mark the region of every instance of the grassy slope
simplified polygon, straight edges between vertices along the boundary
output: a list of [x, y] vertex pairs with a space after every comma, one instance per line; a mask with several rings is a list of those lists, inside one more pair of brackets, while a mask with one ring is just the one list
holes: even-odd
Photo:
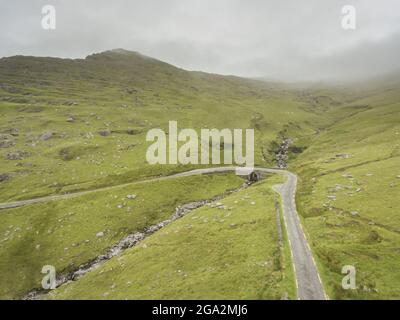
[[[396, 299], [400, 298], [400, 278], [397, 270], [400, 262], [399, 247], [400, 240], [399, 193], [400, 181], [399, 177], [400, 135], [399, 86], [395, 84], [389, 87], [361, 89], [339, 93], [347, 100], [347, 108], [355, 110], [354, 115], [339, 120], [330, 127], [309, 139], [304, 139], [300, 144], [310, 145], [308, 149], [294, 160], [292, 169], [298, 172], [301, 176], [297, 201], [304, 219], [306, 228], [312, 241], [312, 247], [317, 256], [325, 285], [331, 298], [338, 299], [355, 298], [362, 299], [379, 298]], [[341, 285], [342, 277], [341, 270], [344, 265], [355, 265], [357, 272], [357, 290], [342, 290]], [[329, 92], [332, 97], [338, 96], [338, 92]], [[348, 158], [340, 155], [349, 154]]]
[[[312, 133], [310, 121], [317, 116], [298, 107], [303, 103], [281, 98], [279, 91], [249, 80], [184, 71], [158, 61], [132, 53], [114, 53], [108, 52], [81, 60], [67, 60], [47, 58], [15, 57], [0, 60], [1, 85], [0, 90], [0, 133], [15, 144], [0, 150], [1, 174], [6, 174], [8, 178], [0, 183], [0, 201], [3, 202], [112, 185], [189, 169], [189, 166], [149, 166], [145, 159], [146, 148], [145, 135], [148, 129], [155, 127], [166, 128], [169, 120], [178, 120], [179, 127], [210, 128], [257, 128], [257, 162], [262, 163], [262, 150], [266, 150], [291, 120]], [[74, 199], [1, 212], [0, 249], [4, 258], [1, 263], [2, 276], [1, 297], [18, 298], [40, 284], [42, 265], [53, 264], [63, 273], [102, 253], [125, 235], [162, 219], [171, 214], [177, 204], [214, 195], [237, 185], [237, 181], [232, 178], [205, 182], [203, 178], [193, 177], [188, 180], [191, 185], [169, 182], [158, 188], [154, 185], [110, 195], [95, 194]], [[126, 216], [116, 207], [123, 197], [132, 192], [146, 192], [146, 205], [135, 208]], [[27, 153], [22, 160], [7, 160], [7, 154], [22, 151]], [[104, 229], [109, 230], [101, 241], [94, 239], [96, 233]], [[104, 137], [97, 133], [101, 130], [110, 130], [112, 135]], [[39, 137], [48, 132], [54, 133], [50, 139], [44, 140]], [[10, 276], [16, 272], [17, 278]]]
[[[108, 185], [186, 169], [181, 166], [148, 166], [145, 157], [147, 146], [145, 135], [150, 128], [167, 128], [169, 120], [177, 120], [180, 128], [256, 128], [256, 160], [258, 164], [272, 163], [273, 158], [268, 150], [281, 131], [294, 125], [299, 134], [311, 134], [318, 115], [300, 108], [306, 105], [302, 102], [293, 100], [279, 89], [272, 88], [255, 81], [184, 71], [158, 61], [135, 54], [104, 53], [81, 60], [67, 60], [46, 58], [14, 57], [0, 60], [1, 85], [0, 90], [0, 110], [1, 114], [0, 133], [6, 134], [14, 129], [19, 129], [18, 135], [13, 138], [15, 145], [8, 148], [0, 148], [1, 174], [7, 174], [11, 179], [0, 184], [0, 201], [8, 201], [76, 190], [89, 189], [99, 185]], [[21, 150], [29, 154], [22, 160], [6, 160], [7, 154]], [[54, 132], [53, 137], [46, 141], [40, 139], [43, 133]], [[102, 130], [112, 131], [111, 136], [103, 137], [97, 133]], [[266, 163], [262, 158], [264, 152]], [[74, 121], [68, 122], [71, 117]]]
[[[299, 91], [238, 78], [184, 71], [137, 54], [108, 52], [90, 57], [84, 60], [66, 60], [46, 58], [16, 57], [0, 60], [0, 110], [1, 114], [0, 133], [12, 139], [16, 145], [0, 149], [1, 174], [9, 179], [0, 182], [0, 202], [76, 190], [89, 189], [189, 169], [183, 166], [148, 166], [145, 160], [145, 133], [152, 127], [166, 128], [169, 120], [178, 120], [179, 127], [210, 128], [256, 128], [256, 161], [259, 166], [274, 166], [272, 151], [283, 134], [292, 138], [299, 154], [291, 154], [291, 169], [299, 173], [300, 181], [297, 201], [321, 269], [325, 285], [332, 298], [398, 297], [399, 273], [393, 272], [398, 264], [398, 240], [399, 221], [396, 212], [398, 205], [398, 134], [399, 130], [398, 83], [380, 87], [375, 85], [362, 89], [312, 89]], [[32, 270], [27, 263], [37, 253], [25, 249], [29, 240], [15, 238], [12, 246], [7, 247], [8, 235], [4, 233], [2, 244], [7, 257], [2, 268], [9, 269], [11, 264], [16, 265], [23, 278], [30, 277]], [[340, 269], [344, 264], [355, 264], [358, 269], [359, 291], [345, 291], [340, 289], [341, 278]], [[4, 289], [8, 297], [17, 297], [36, 282], [29, 281], [14, 290]], [[6, 160], [7, 154], [18, 150], [28, 152], [24, 160]], [[95, 214], [99, 206], [98, 200], [93, 200], [79, 215]], [[93, 248], [80, 247], [75, 253], [84, 261], [92, 255]], [[19, 215], [9, 215], [7, 223], [18, 228], [23, 221]], [[48, 212], [49, 222], [55, 204], [43, 205], [41, 211]], [[46, 251], [52, 252], [58, 248], [57, 241], [48, 241]], [[39, 138], [45, 132], [54, 132], [53, 137], [45, 142]], [[98, 134], [98, 130], [110, 130], [112, 134], [104, 138]], [[69, 237], [79, 236], [80, 231], [76, 232], [73, 224]], [[352, 155], [347, 159], [335, 156], [344, 153]], [[342, 177], [344, 173], [352, 174], [354, 179]], [[18, 281], [8, 280], [8, 289]], [[137, 211], [138, 216], [146, 215], [145, 211]], [[335, 194], [336, 201], [326, 198]], [[358, 210], [359, 216], [351, 215]], [[137, 228], [136, 222], [129, 227]], [[117, 237], [107, 244], [115, 243]]]
[[287, 266], [288, 254], [279, 249], [274, 208], [274, 194], [270, 186], [279, 182], [282, 177], [272, 177], [245, 191], [228, 196], [221, 202], [227, 209], [216, 208], [211, 206], [198, 209], [146, 239], [138, 246], [127, 251], [81, 279], [52, 292], [51, 298], [62, 299], [78, 299], [82, 298], [97, 299], [279, 299], [283, 297], [295, 298], [293, 272]]
[[[133, 185], [95, 193], [68, 200], [57, 201], [46, 204], [41, 204], [0, 212], [0, 234], [4, 235], [0, 243], [0, 253], [2, 257], [0, 264], [0, 297], [5, 298], [21, 298], [30, 290], [40, 286], [40, 282], [43, 276], [40, 272], [42, 267], [49, 264], [55, 266], [58, 274], [65, 274], [75, 269], [82, 264], [93, 259], [102, 254], [110, 247], [126, 236], [135, 232], [142, 231], [149, 226], [170, 218], [174, 213], [177, 206], [194, 201], [210, 199], [218, 195], [224, 194], [225, 190], [239, 187], [244, 181], [233, 175], [210, 176], [181, 178], [175, 180]], [[137, 198], [131, 201], [125, 197], [130, 194], [136, 194]], [[104, 232], [104, 237], [99, 238], [95, 235], [100, 232]], [[201, 188], [205, 183], [209, 188]], [[118, 207], [122, 204], [123, 208]]]

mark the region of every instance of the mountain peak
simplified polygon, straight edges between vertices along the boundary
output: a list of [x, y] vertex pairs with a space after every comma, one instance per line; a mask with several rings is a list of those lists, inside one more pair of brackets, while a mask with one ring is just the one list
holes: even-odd
[[87, 58], [99, 58], [104, 57], [111, 58], [115, 57], [122, 58], [135, 58], [150, 59], [155, 60], [152, 58], [135, 51], [131, 51], [124, 49], [120, 48], [116, 48], [116, 49], [107, 50], [105, 51], [89, 55]]
[[121, 48], [117, 48], [115, 49], [109, 50], [109, 52], [117, 54], [126, 54], [124, 55], [133, 54], [137, 54], [137, 52], [131, 51]]

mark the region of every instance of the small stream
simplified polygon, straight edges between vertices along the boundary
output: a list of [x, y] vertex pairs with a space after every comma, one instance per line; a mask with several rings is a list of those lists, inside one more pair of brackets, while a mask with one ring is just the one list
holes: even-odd
[[292, 140], [288, 138], [284, 138], [279, 148], [276, 152], [275, 154], [278, 168], [283, 169], [287, 169], [288, 165], [287, 164], [289, 148], [292, 142]]

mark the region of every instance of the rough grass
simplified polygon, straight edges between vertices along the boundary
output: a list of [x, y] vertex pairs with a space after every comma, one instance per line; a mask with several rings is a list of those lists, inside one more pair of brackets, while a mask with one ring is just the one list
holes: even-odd
[[78, 281], [68, 284], [51, 293], [50, 298], [55, 299], [270, 299], [295, 298], [295, 288], [291, 266], [287, 264], [287, 250], [278, 248], [277, 225], [274, 206], [275, 195], [270, 187], [279, 181], [275, 178], [260, 183], [244, 191], [230, 195], [220, 202], [226, 209], [207, 206], [194, 211], [143, 241], [137, 246], [114, 258], [96, 270], [86, 275]]
[[[400, 144], [399, 81], [369, 83], [365, 87], [299, 89], [242, 79], [181, 70], [167, 64], [132, 53], [124, 55], [108, 52], [80, 60], [24, 57], [0, 58], [0, 203], [115, 185], [190, 169], [194, 166], [148, 166], [145, 157], [147, 146], [145, 135], [148, 129], [159, 127], [167, 130], [169, 120], [177, 120], [179, 128], [254, 128], [256, 135], [256, 166], [275, 166], [274, 152], [284, 136], [294, 140], [289, 155], [290, 169], [299, 174], [298, 207], [329, 296], [335, 299], [362, 298], [399, 298], [399, 215], [399, 166]], [[132, 213], [132, 221], [113, 217], [115, 206], [124, 195], [118, 193], [115, 202], [106, 192], [103, 197], [92, 195], [77, 199], [38, 205], [0, 213], [0, 241], [2, 278], [0, 288], [2, 297], [17, 298], [39, 284], [41, 274], [36, 274], [45, 260], [64, 271], [86, 261], [116, 242], [127, 232], [162, 217], [159, 210], [169, 213], [174, 204], [191, 199], [188, 190], [193, 193], [193, 198], [214, 194], [235, 183], [210, 182], [194, 179], [190, 187], [169, 182], [162, 187], [146, 186], [147, 199], [159, 199]], [[341, 266], [353, 263], [357, 268], [357, 291], [341, 290]], [[294, 296], [291, 282], [277, 282], [272, 268], [265, 275], [277, 289], [266, 289], [264, 297], [279, 297], [284, 286], [290, 297]], [[73, 247], [72, 244], [92, 238], [105, 225], [114, 228], [101, 241]], [[100, 296], [109, 290], [104, 286], [101, 282], [95, 294]], [[206, 240], [212, 243], [219, 234], [209, 233]], [[214, 286], [211, 280], [201, 283], [205, 290]], [[247, 271], [242, 263], [243, 270], [235, 269], [232, 277]], [[239, 248], [246, 239], [238, 238], [234, 248]], [[19, 155], [20, 160], [8, 160], [10, 153]], [[250, 292], [253, 298], [262, 291], [258, 289]], [[250, 253], [258, 257], [258, 250], [249, 249]], [[63, 224], [64, 231], [56, 231], [59, 224]], [[245, 296], [244, 291], [238, 291], [237, 296]], [[179, 288], [185, 283], [176, 279]], [[43, 138], [48, 133], [53, 133], [49, 139]], [[273, 241], [264, 245], [273, 247]], [[287, 258], [283, 263], [290, 266]]]
[[[304, 111], [305, 103], [297, 100], [295, 95], [256, 81], [184, 71], [163, 63], [132, 54], [123, 57], [119, 54], [106, 53], [84, 60], [68, 60], [45, 58], [19, 57], [0, 59], [1, 84], [0, 89], [0, 134], [15, 131], [14, 145], [8, 148], [0, 148], [1, 174], [10, 174], [11, 179], [0, 185], [0, 201], [2, 202], [85, 189], [148, 177], [167, 174], [173, 171], [187, 170], [189, 166], [148, 166], [145, 156], [149, 144], [145, 140], [146, 132], [153, 127], [167, 130], [169, 120], [177, 120], [179, 129], [192, 128], [199, 130], [203, 128], [256, 128], [256, 162], [263, 165], [274, 166], [274, 158], [266, 151], [272, 141], [280, 141], [279, 131], [296, 131], [298, 136], [312, 134], [318, 117], [314, 112]], [[30, 155], [20, 160], [7, 160], [7, 153], [23, 151]], [[46, 133], [54, 133], [47, 141], [40, 138]], [[110, 135], [102, 136], [100, 131], [108, 131]]]
[[[342, 119], [313, 138], [308, 149], [293, 162], [295, 169], [301, 176], [297, 198], [299, 212], [303, 215], [307, 232], [312, 240], [311, 244], [320, 268], [325, 286], [331, 299], [400, 299], [400, 279], [398, 269], [400, 262], [399, 248], [400, 238], [400, 221], [398, 213], [400, 180], [399, 175], [400, 119], [399, 106], [394, 97], [373, 94], [366, 98], [357, 98], [352, 104], [363, 105], [368, 104], [369, 108], [362, 108], [353, 116]], [[343, 290], [341, 284], [343, 276], [341, 270], [344, 265], [352, 265], [356, 267], [356, 290]]]
[[[243, 183], [242, 179], [232, 175], [219, 175], [213, 176], [191, 177], [115, 188], [90, 194], [67, 200], [62, 200], [3, 211], [0, 214], [0, 253], [2, 258], [0, 262], [0, 297], [10, 299], [21, 298], [29, 291], [35, 288], [40, 288], [40, 282], [42, 277], [41, 270], [44, 265], [54, 265], [60, 274], [65, 274], [76, 269], [82, 264], [89, 261], [102, 254], [110, 247], [126, 236], [139, 231], [143, 231], [147, 227], [169, 218], [174, 214], [176, 206], [195, 201], [209, 199], [222, 194], [227, 190], [237, 188]], [[131, 200], [127, 199], [127, 195], [136, 194], [137, 199]], [[98, 232], [104, 232], [104, 237], [99, 238], [95, 237]], [[206, 184], [208, 188], [201, 188]]]

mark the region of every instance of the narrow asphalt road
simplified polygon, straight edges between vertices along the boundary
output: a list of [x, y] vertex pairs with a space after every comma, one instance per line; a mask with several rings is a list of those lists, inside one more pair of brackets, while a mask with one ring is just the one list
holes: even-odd
[[[296, 209], [295, 198], [297, 183], [297, 176], [289, 171], [283, 170], [263, 168], [255, 168], [255, 171], [262, 173], [271, 173], [284, 175], [288, 180], [283, 184], [274, 186], [274, 190], [281, 195], [283, 207], [283, 214], [290, 246], [295, 274], [298, 297], [301, 300], [325, 300], [326, 298], [320, 277], [308, 243], [305, 235]], [[236, 167], [218, 167], [216, 168], [210, 168], [193, 170], [163, 177], [140, 181], [75, 193], [60, 195], [56, 195], [33, 199], [0, 204], [0, 210], [16, 208], [28, 205], [78, 197], [86, 194], [108, 190], [125, 186], [159, 181], [173, 179], [181, 177], [229, 172], [235, 171]]]
[[324, 300], [328, 297], [325, 294], [319, 274], [306, 237], [302, 227], [300, 219], [296, 209], [295, 197], [297, 182], [297, 176], [287, 171], [284, 172], [287, 178], [286, 184], [274, 186], [274, 190], [281, 195], [283, 208], [283, 213], [292, 255], [292, 261], [294, 266], [297, 284], [298, 298], [302, 300]]

